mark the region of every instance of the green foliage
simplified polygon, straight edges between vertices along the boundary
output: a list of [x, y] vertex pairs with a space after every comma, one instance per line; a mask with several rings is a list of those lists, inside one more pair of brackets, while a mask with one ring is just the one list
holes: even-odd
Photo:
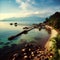
[[57, 48], [60, 49], [60, 35], [57, 35], [56, 39], [55, 37]]
[[53, 58], [53, 60], [59, 60], [59, 55], [57, 47], [55, 50], [55, 54]]
[[[43, 23], [50, 25], [56, 29], [58, 29], [60, 32], [60, 12], [56, 12], [56, 13], [52, 15], [48, 18], [45, 19], [47, 20]], [[53, 59], [51, 60], [60, 60], [60, 56], [58, 50], [59, 48], [60, 50], [60, 34], [58, 34], [57, 37], [53, 38], [53, 41], [51, 38], [51, 40], [53, 43], [53, 48], [52, 46], [51, 51], [54, 50], [55, 53]]]
[[49, 20], [47, 17], [44, 22], [45, 23], [47, 23]]
[[56, 13], [52, 15], [48, 18], [45, 19], [47, 20], [43, 23], [45, 23], [52, 26], [57, 29], [60, 29], [60, 12], [56, 12]]
[[56, 37], [51, 40], [53, 43], [53, 48], [52, 49], [56, 50], [54, 52], [54, 56], [52, 60], [60, 60], [60, 56], [58, 50], [59, 48], [60, 50], [60, 35], [58, 33], [57, 37]]
[[57, 29], [60, 29], [60, 17], [56, 23], [56, 25], [55, 25]]
[[50, 19], [46, 18], [46, 22], [50, 21], [48, 20]]

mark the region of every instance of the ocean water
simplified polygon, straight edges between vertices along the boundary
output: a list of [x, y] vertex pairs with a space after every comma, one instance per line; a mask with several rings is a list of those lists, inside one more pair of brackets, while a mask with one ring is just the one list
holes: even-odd
[[[18, 22], [18, 25], [17, 26], [13, 25], [10, 25], [10, 22], [0, 22], [0, 48], [4, 47], [5, 46], [11, 46], [13, 44], [20, 44], [24, 42], [30, 43], [28, 42], [34, 42], [38, 44], [39, 43], [41, 45], [45, 43], [45, 41], [47, 41], [50, 35], [49, 34], [45, 29], [41, 29], [39, 32], [39, 29], [34, 29], [30, 31], [26, 34], [22, 34], [22, 35], [10, 41], [9, 39], [8, 41], [8, 38], [17, 34], [23, 31], [23, 27], [30, 26], [31, 26], [31, 23], [27, 24], [29, 23], [25, 23], [23, 24]], [[14, 22], [13, 23], [14, 25]], [[36, 23], [36, 22], [35, 21], [35, 23]]]

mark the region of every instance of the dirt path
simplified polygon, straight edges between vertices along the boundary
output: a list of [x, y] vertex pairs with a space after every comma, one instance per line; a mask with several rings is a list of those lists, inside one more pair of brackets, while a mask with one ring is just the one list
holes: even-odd
[[[47, 27], [50, 28], [51, 28], [51, 35], [49, 39], [45, 45], [45, 47], [48, 51], [52, 45], [53, 42], [49, 40], [57, 36], [58, 32], [53, 28], [50, 26]], [[46, 24], [46, 26], [47, 26], [47, 25]]]

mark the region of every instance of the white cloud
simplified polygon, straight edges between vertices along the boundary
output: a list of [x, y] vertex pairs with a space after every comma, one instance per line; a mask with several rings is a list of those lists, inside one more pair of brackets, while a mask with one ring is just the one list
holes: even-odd
[[24, 10], [26, 10], [29, 4], [27, 3], [22, 2], [20, 6], [18, 7]]
[[60, 11], [60, 8], [59, 10], [57, 6], [57, 8], [55, 6], [54, 8], [56, 8], [56, 9], [53, 10], [53, 8], [44, 8], [44, 10], [42, 7], [42, 9], [35, 7], [34, 7], [31, 5], [36, 3], [35, 2], [34, 0], [17, 0], [15, 1], [19, 4], [20, 12], [16, 13], [0, 13], [0, 21], [2, 19], [14, 17], [24, 17], [32, 15], [34, 15], [34, 14], [41, 17], [46, 17], [52, 14], [58, 10]]
[[18, 13], [0, 13], [0, 20], [6, 19], [7, 18], [18, 17], [26, 17], [34, 13], [32, 12], [27, 13], [29, 12], [20, 12]]
[[26, 10], [33, 7], [32, 6], [31, 4], [34, 4], [34, 1], [32, 0], [17, 0], [15, 1], [19, 4], [19, 8], [23, 10]]
[[21, 0], [17, 0], [15, 1], [19, 4], [19, 8], [24, 9], [28, 8], [27, 7], [27, 6], [26, 2], [25, 2]]
[[[19, 5], [20, 11], [21, 9], [24, 13], [24, 11], [28, 13], [32, 11], [34, 14], [44, 14], [52, 11], [49, 10], [52, 10], [48, 8], [44, 9], [46, 8], [42, 9], [41, 9], [37, 7], [33, 7], [32, 4], [36, 4], [35, 1], [36, 0], [16, 0], [16, 1]], [[43, 1], [45, 0], [41, 0]]]
[[38, 11], [21, 11], [17, 13], [0, 13], [0, 20], [8, 18], [17, 17], [25, 17], [33, 15], [36, 15], [42, 17], [46, 17], [52, 14], [52, 12], [50, 10], [48, 13], [48, 10], [40, 10]]
[[17, 3], [19, 3], [23, 0], [16, 0]]

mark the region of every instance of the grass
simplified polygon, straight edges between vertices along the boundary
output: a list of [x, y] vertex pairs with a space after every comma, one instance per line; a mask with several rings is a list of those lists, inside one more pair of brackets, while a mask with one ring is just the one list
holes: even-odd
[[51, 39], [50, 41], [54, 42], [53, 43], [51, 47], [50, 46], [50, 51], [54, 52], [54, 56], [53, 56], [52, 60], [60, 60], [60, 35], [59, 33], [56, 37]]

